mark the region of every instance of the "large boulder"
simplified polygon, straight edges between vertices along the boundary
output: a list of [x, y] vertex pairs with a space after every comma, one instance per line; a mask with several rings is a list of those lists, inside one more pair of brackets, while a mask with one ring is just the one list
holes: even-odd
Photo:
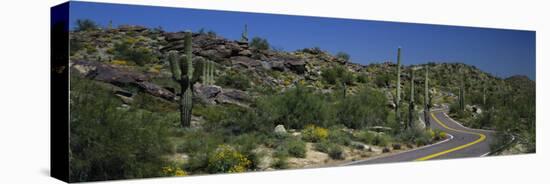
[[194, 91], [195, 95], [201, 99], [203, 101], [209, 104], [214, 104], [216, 103], [215, 100], [220, 93], [222, 92], [222, 88], [218, 86], [212, 85], [203, 85], [199, 83], [196, 83], [194, 86]]
[[82, 61], [73, 61], [71, 65], [71, 72], [75, 74], [80, 75], [86, 78], [107, 83], [117, 86], [121, 87], [130, 86], [135, 86], [139, 87], [143, 91], [155, 96], [163, 98], [167, 100], [174, 100], [176, 95], [172, 92], [162, 87], [150, 82], [148, 82], [149, 78], [148, 76], [142, 73], [120, 68], [105, 64], [96, 62]]
[[292, 59], [290, 60], [286, 60], [284, 63], [285, 67], [298, 74], [303, 74], [306, 70], [305, 64], [306, 65], [305, 61], [298, 59]]
[[235, 56], [230, 58], [231, 62], [233, 66], [240, 66], [246, 68], [252, 68], [261, 67], [262, 65], [262, 63], [260, 61], [253, 59], [249, 57], [239, 56]]

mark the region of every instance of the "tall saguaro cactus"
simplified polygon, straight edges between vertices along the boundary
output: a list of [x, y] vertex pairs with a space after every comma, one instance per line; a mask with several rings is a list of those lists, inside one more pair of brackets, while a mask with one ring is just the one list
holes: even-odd
[[[192, 33], [186, 30], [184, 40], [184, 55], [181, 59], [177, 51], [169, 51], [167, 58], [171, 66], [172, 78], [180, 84], [181, 91], [181, 95], [179, 103], [180, 111], [180, 119], [182, 127], [189, 127], [191, 122], [192, 106], [193, 106], [192, 102], [193, 92], [192, 87], [199, 77], [200, 72], [195, 72], [193, 67], [192, 44]], [[202, 58], [198, 58], [197, 62], [201, 64], [204, 62]]]
[[214, 83], [214, 66], [213, 62], [209, 60], [205, 60], [203, 66], [202, 78], [204, 86], [205, 85], [213, 85]]
[[244, 30], [241, 36], [241, 42], [247, 42], [249, 41], [248, 36], [248, 28], [246, 23], [244, 26]]
[[414, 107], [415, 109], [414, 100], [414, 68], [411, 68], [410, 74], [411, 76], [410, 90], [409, 105], [409, 117], [408, 128], [412, 128], [414, 124]]
[[427, 64], [425, 67], [425, 81], [424, 92], [425, 90], [424, 99], [424, 120], [426, 124], [426, 129], [430, 128], [430, 116], [429, 118], [430, 108], [431, 104], [430, 104], [429, 85], [429, 80], [428, 75], [429, 71], [429, 67]]
[[464, 111], [465, 109], [465, 97], [464, 80], [465, 77], [462, 71], [460, 69], [459, 72], [461, 77], [460, 82], [459, 100], [459, 107], [461, 111]]
[[396, 103], [395, 110], [397, 112], [395, 112], [398, 123], [402, 122], [401, 121], [400, 107], [401, 83], [401, 60], [400, 62], [401, 56], [401, 48], [398, 48], [397, 53], [397, 75], [396, 92], [396, 96], [395, 105]]

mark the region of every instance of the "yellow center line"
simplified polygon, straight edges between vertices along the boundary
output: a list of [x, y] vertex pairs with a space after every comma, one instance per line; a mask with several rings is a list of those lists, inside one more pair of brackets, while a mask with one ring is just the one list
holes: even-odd
[[456, 147], [443, 151], [422, 157], [415, 160], [416, 161], [422, 161], [427, 160], [446, 154], [459, 150], [463, 149], [476, 144], [485, 140], [486, 138], [486, 136], [484, 134], [473, 132], [461, 130], [454, 129], [449, 127], [444, 124], [437, 118], [435, 116], [433, 113], [430, 113], [433, 118], [438, 124], [447, 129], [450, 130], [458, 132], [460, 132], [468, 134], [478, 135], [480, 136], [479, 139], [476, 140], [472, 142]]

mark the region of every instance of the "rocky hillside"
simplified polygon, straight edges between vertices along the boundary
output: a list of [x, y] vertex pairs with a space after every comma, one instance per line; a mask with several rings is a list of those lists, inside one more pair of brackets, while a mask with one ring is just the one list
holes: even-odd
[[[370, 86], [386, 91], [390, 107], [393, 100], [395, 84], [395, 64], [388, 62], [365, 65], [357, 64], [340, 57], [336, 57], [318, 48], [307, 48], [292, 52], [257, 49], [246, 43], [226, 39], [211, 33], [194, 33], [193, 38], [193, 54], [215, 62], [215, 82], [222, 88], [208, 89], [196, 88], [210, 103], [240, 100], [270, 92], [281, 91], [293, 86], [298, 82], [325, 92], [330, 92], [342, 86], [335, 80], [344, 81], [347, 85], [347, 93], [354, 93], [358, 86]], [[171, 79], [170, 69], [165, 57], [167, 50], [183, 50], [183, 32], [166, 32], [159, 29], [151, 29], [139, 26], [123, 26], [113, 29], [106, 29], [71, 32], [71, 63], [78, 72], [90, 78], [124, 88], [129, 85], [134, 86], [154, 96], [167, 100], [173, 100], [178, 87]], [[453, 74], [460, 70], [465, 74], [467, 87], [473, 94], [482, 91], [483, 84], [490, 83], [492, 87], [503, 81], [472, 66], [456, 63], [429, 63], [432, 92], [441, 96], [440, 91], [446, 91], [445, 95], [452, 96], [458, 89], [458, 82], [462, 76]], [[423, 66], [405, 66], [402, 75], [402, 86], [407, 87], [410, 82], [409, 72], [411, 68], [424, 67]], [[424, 79], [422, 70], [415, 80], [417, 84], [423, 84]], [[341, 66], [345, 70], [333, 75], [326, 75], [334, 72], [330, 70]], [[125, 91], [117, 93], [131, 96], [133, 92]], [[228, 88], [228, 95], [224, 92], [220, 93], [223, 88]], [[423, 88], [417, 88], [418, 94], [422, 94]], [[406, 99], [408, 93], [404, 93]], [[211, 98], [217, 98], [213, 102]], [[423, 97], [419, 95], [418, 100]]]

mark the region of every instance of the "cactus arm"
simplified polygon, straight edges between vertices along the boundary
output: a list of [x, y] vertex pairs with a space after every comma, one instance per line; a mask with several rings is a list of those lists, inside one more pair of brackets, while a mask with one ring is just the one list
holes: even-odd
[[179, 59], [178, 52], [176, 51], [169, 51], [167, 55], [167, 60], [169, 61], [170, 69], [171, 67], [172, 76], [173, 80], [178, 81], [182, 80], [181, 79], [181, 73], [180, 68], [178, 64]]

